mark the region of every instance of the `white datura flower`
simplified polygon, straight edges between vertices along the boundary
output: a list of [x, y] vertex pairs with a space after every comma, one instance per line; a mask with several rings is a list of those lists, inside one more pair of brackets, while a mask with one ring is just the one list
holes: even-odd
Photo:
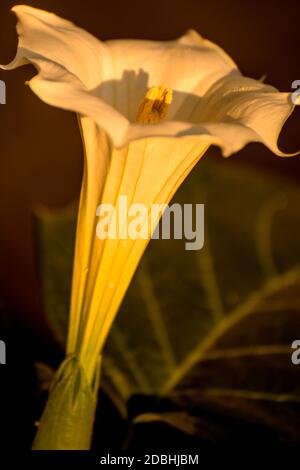
[[[96, 235], [97, 218], [96, 211], [99, 204], [111, 204], [118, 208], [119, 196], [126, 196], [130, 204], [167, 204], [185, 178], [210, 145], [218, 145], [225, 157], [238, 151], [249, 142], [261, 142], [277, 155], [284, 156], [277, 146], [279, 133], [294, 107], [289, 93], [281, 93], [271, 86], [243, 76], [232, 59], [219, 47], [191, 30], [178, 39], [164, 42], [141, 40], [115, 40], [102, 42], [74, 24], [46, 11], [20, 5], [13, 8], [18, 18], [19, 43], [16, 57], [5, 69], [12, 69], [30, 62], [37, 68], [37, 74], [28, 83], [33, 92], [48, 104], [78, 113], [85, 152], [85, 163], [78, 217], [67, 354], [77, 356], [85, 371], [88, 381], [92, 383], [98, 358], [119, 307], [149, 240], [125, 238], [99, 240]], [[120, 223], [126, 225], [126, 213]]]

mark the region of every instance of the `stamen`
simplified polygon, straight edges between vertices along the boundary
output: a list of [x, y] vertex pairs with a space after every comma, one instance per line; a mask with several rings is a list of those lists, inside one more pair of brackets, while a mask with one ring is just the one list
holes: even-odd
[[137, 116], [137, 122], [143, 124], [152, 124], [157, 123], [163, 120], [166, 116], [170, 105], [172, 101], [172, 90], [166, 88], [162, 86], [158, 86], [154, 87], [151, 87], [147, 92], [140, 106]]

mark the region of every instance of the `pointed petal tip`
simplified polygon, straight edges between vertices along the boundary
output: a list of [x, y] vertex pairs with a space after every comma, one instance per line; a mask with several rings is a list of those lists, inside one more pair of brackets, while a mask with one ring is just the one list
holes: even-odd
[[294, 157], [299, 155], [300, 154], [300, 150], [297, 151], [292, 153], [288, 153], [282, 152], [278, 149], [278, 151], [277, 152], [273, 151], [273, 153], [277, 156], [284, 158]]
[[194, 43], [198, 44], [203, 41], [203, 38], [196, 30], [192, 29], [188, 29], [179, 39], [180, 42], [183, 43]]
[[20, 4], [12, 7], [11, 10], [17, 17], [19, 21], [22, 21], [22, 15], [26, 16], [27, 15], [33, 17], [37, 19], [46, 20], [53, 22], [56, 24], [74, 24], [70, 21], [65, 19], [50, 11], [43, 9], [34, 7], [24, 4]]
[[186, 31], [186, 35], [191, 35], [189, 36], [195, 38], [199, 39], [197, 38], [202, 38], [202, 37], [198, 31], [192, 28], [190, 28]]
[[30, 13], [31, 12], [41, 12], [50, 14], [52, 13], [49, 13], [45, 10], [37, 8], [24, 4], [17, 4], [19, 5], [14, 5], [11, 9], [12, 12], [17, 13], [22, 12], [20, 11], [26, 12], [26, 11]]
[[22, 4], [17, 4], [19, 5], [15, 5], [11, 8], [11, 12], [12, 12], [18, 16], [22, 13], [32, 13], [38, 11], [44, 11], [37, 8], [32, 7], [28, 5]]

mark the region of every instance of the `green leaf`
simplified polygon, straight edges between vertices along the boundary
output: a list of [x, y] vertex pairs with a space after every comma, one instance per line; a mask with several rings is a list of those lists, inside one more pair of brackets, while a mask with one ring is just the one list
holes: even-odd
[[201, 414], [206, 409], [251, 423], [256, 422], [275, 430], [281, 438], [300, 439], [300, 370], [291, 363], [291, 342], [299, 336], [300, 286], [300, 227], [298, 223], [300, 212], [300, 191], [288, 181], [271, 178], [254, 170], [233, 165], [226, 161], [216, 162], [206, 159], [201, 161], [174, 199], [180, 202], [205, 203], [205, 248], [197, 252], [186, 252], [181, 241], [153, 241], [141, 264], [107, 343], [106, 354], [110, 361], [104, 372], [107, 388], [124, 403], [134, 394], [151, 394], [170, 397], [183, 411], [200, 420], [197, 427], [199, 435], [205, 435]]
[[73, 259], [73, 249], [75, 237], [75, 229], [76, 205], [72, 205], [58, 210], [50, 210], [44, 207], [38, 207], [33, 210], [33, 224], [36, 247], [36, 256], [39, 275], [41, 295], [41, 299], [46, 318], [51, 329], [58, 343], [64, 348], [65, 344], [68, 324], [68, 317]]
[[[102, 384], [121, 412], [125, 415], [128, 400], [136, 394], [153, 395], [170, 398], [179, 409], [172, 414], [156, 413], [154, 417], [184, 430], [183, 422], [201, 436], [206, 436], [210, 427], [201, 417], [203, 410], [210, 410], [228, 417], [236, 417], [248, 423], [257, 423], [271, 429], [284, 439], [300, 438], [300, 406], [299, 369], [291, 363], [291, 342], [299, 337], [300, 239], [300, 190], [290, 182], [236, 164], [231, 160], [213, 161], [209, 155], [198, 164], [173, 200], [182, 203], [205, 203], [205, 247], [199, 251], [185, 251], [183, 241], [176, 240], [152, 241], [139, 267], [107, 342], [104, 357]], [[43, 251], [51, 258], [55, 246], [44, 244]], [[53, 264], [48, 263], [42, 275], [52, 277]], [[140, 423], [145, 419], [150, 420], [146, 409], [135, 421]], [[49, 313], [54, 302], [44, 296], [46, 309]], [[53, 280], [45, 283], [53, 286]]]

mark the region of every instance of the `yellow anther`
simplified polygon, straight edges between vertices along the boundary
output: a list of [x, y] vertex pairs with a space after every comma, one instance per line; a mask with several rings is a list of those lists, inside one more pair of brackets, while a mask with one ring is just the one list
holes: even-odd
[[158, 123], [166, 117], [169, 107], [172, 101], [172, 90], [166, 88], [162, 86], [157, 86], [155, 87], [151, 87], [147, 92], [140, 106], [137, 116], [137, 122], [144, 124], [151, 124]]

